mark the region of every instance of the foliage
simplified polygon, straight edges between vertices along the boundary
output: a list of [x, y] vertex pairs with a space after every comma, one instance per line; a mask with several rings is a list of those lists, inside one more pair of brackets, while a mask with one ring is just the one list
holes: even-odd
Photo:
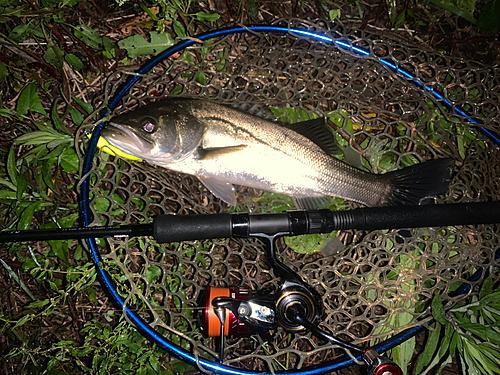
[[[390, 319], [387, 319], [387, 325], [381, 325], [375, 330], [374, 335], [388, 332], [392, 329], [398, 330], [401, 327], [407, 327], [410, 322], [414, 319], [415, 307], [415, 301], [408, 301], [408, 299], [403, 298], [392, 302], [385, 300], [383, 302], [389, 309], [401, 309], [405, 311], [397, 314], [391, 314]], [[406, 279], [401, 282], [398, 278], [412, 268], [418, 267], [414, 258], [419, 256], [417, 249], [411, 254], [402, 254], [397, 257], [394, 263], [394, 270], [391, 270], [384, 278], [391, 280], [400, 284], [403, 291], [409, 293], [414, 293], [415, 289], [415, 280]], [[386, 355], [396, 363], [402, 370], [404, 375], [409, 374], [409, 367], [415, 351], [416, 343], [415, 337], [412, 337], [389, 351]], [[370, 289], [364, 292], [366, 298], [371, 301], [375, 301], [378, 298], [376, 290]], [[386, 249], [390, 251], [394, 248], [394, 243], [388, 239], [385, 245]], [[366, 284], [373, 282], [373, 275], [369, 274], [366, 280]], [[377, 340], [373, 340], [372, 346], [379, 342]]]
[[[479, 10], [476, 0], [428, 0], [429, 3], [441, 9], [452, 13], [470, 22], [477, 27], [480, 32], [490, 33], [494, 33], [498, 32], [500, 13], [500, 0], [491, 0]], [[433, 17], [416, 17], [417, 6], [412, 7], [408, 2], [395, 0], [386, 0], [387, 12], [387, 16], [392, 25], [396, 30], [410, 23], [414, 23], [416, 27], [425, 26], [433, 21]]]
[[[80, 344], [70, 339], [59, 341], [46, 348], [32, 347], [26, 342], [22, 345], [12, 349], [5, 358], [12, 358], [18, 356], [26, 358], [36, 358], [37, 362], [45, 360], [45, 365], [30, 364], [26, 359], [26, 369], [31, 373], [43, 373], [55, 374], [60, 373], [56, 369], [73, 359], [80, 369], [77, 373], [107, 374], [111, 373], [118, 374], [171, 375], [193, 371], [193, 367], [177, 359], [165, 361], [167, 355], [155, 345], [151, 345], [144, 337], [127, 322], [123, 315], [119, 313], [118, 324], [110, 327], [110, 322], [115, 321], [114, 310], [107, 310], [103, 316], [105, 318], [103, 322], [95, 318], [87, 322], [81, 331], [85, 336], [84, 342]], [[54, 310], [52, 310], [58, 301], [43, 300], [30, 304], [27, 308], [39, 310], [38, 314], [45, 315], [52, 314]], [[9, 322], [12, 326], [8, 329], [15, 330], [18, 326], [29, 324], [30, 319], [33, 319], [33, 313], [25, 316], [16, 322]], [[90, 354], [92, 358], [90, 362], [85, 360]]]
[[474, 18], [473, 14], [476, 4], [476, 0], [428, 0], [432, 3], [444, 9], [452, 12], [466, 19], [471, 23], [475, 23], [478, 21]]
[[[193, 12], [192, 7], [198, 2], [194, 0], [152, 0], [158, 8], [154, 9], [148, 8], [143, 4], [140, 4], [141, 8], [155, 21], [156, 29], [159, 33], [163, 33], [165, 30], [165, 26], [171, 24], [174, 31], [177, 36], [182, 37], [188, 36], [186, 29], [189, 29], [193, 22], [216, 22], [221, 17], [217, 14], [204, 11]], [[123, 5], [130, 0], [116, 0], [119, 5]], [[184, 27], [186, 23], [188, 27]]]
[[[0, 119], [11, 122], [9, 127], [16, 128], [17, 137], [3, 156], [5, 161], [0, 166], [0, 225], [4, 230], [45, 229], [74, 226], [78, 218], [76, 186], [80, 178], [78, 151], [74, 136], [75, 129], [95, 110], [91, 104], [72, 93], [73, 86], [69, 78], [79, 74], [87, 83], [95, 79], [94, 68], [102, 69], [106, 59], [113, 59], [123, 49], [129, 58], [158, 53], [173, 44], [172, 33], [160, 32], [160, 16], [169, 26], [168, 19], [175, 19], [174, 30], [178, 36], [186, 36], [193, 22], [209, 23], [218, 19], [219, 15], [206, 13], [190, 2], [162, 2], [163, 10], [156, 14], [141, 4], [145, 14], [152, 15], [159, 31], [149, 30], [150, 40], [136, 36], [117, 41], [107, 35], [103, 25], [69, 20], [81, 1], [71, 0], [62, 2], [50, 0], [34, 1], [0, 0], [0, 35], [3, 44], [25, 58], [8, 60], [0, 57], [0, 83], [12, 89], [10, 103], [4, 106], [0, 100]], [[163, 351], [147, 342], [120, 314], [114, 314], [113, 306], [105, 306], [102, 313], [98, 312], [101, 290], [97, 285], [95, 272], [83, 248], [75, 241], [45, 241], [37, 244], [35, 249], [21, 241], [1, 250], [0, 267], [10, 279], [13, 287], [20, 286], [22, 298], [27, 296], [29, 301], [18, 314], [0, 314], [0, 335], [8, 336], [11, 346], [0, 355], [9, 363], [15, 363], [24, 373], [110, 373], [167, 374], [191, 372], [193, 368], [180, 361], [170, 359]], [[56, 322], [61, 315], [77, 320], [68, 306], [73, 298], [83, 299], [88, 306], [86, 324], [75, 334], [68, 333], [68, 327], [52, 327], [53, 331], [64, 330], [63, 340], [43, 336], [43, 331], [48, 322]], [[177, 12], [181, 7], [185, 13]]]
[[461, 304], [448, 311], [444, 308], [439, 294], [435, 296], [432, 303], [432, 311], [435, 322], [434, 328], [430, 331], [426, 348], [419, 358], [416, 367], [416, 373], [424, 375], [430, 372], [435, 373], [437, 367], [439, 374], [446, 364], [450, 363], [457, 355], [464, 373], [491, 375], [500, 373], [500, 291], [493, 292], [493, 284], [491, 276], [484, 280], [480, 294], [471, 298], [468, 304]]
[[128, 56], [132, 58], [143, 55], [156, 55], [172, 45], [174, 42], [171, 36], [167, 33], [161, 33], [150, 31], [150, 42], [147, 41], [143, 36], [139, 35], [135, 35], [127, 38], [119, 42], [119, 48], [127, 50]]

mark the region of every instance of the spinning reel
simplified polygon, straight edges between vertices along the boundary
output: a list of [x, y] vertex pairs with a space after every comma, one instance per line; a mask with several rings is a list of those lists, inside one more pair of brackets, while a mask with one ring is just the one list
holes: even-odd
[[272, 333], [280, 327], [287, 332], [294, 333], [309, 330], [312, 334], [357, 354], [361, 354], [361, 358], [368, 366], [368, 374], [373, 375], [401, 375], [402, 371], [398, 366], [387, 358], [381, 356], [373, 349], [365, 349], [336, 338], [319, 328], [323, 312], [323, 305], [321, 297], [315, 289], [303, 281], [301, 277], [277, 259], [276, 254], [276, 240], [284, 234], [268, 235], [260, 234], [255, 236], [265, 240], [269, 260], [275, 272], [283, 281], [276, 290], [249, 291], [247, 288], [235, 287], [226, 288], [208, 287], [201, 297], [201, 305], [206, 307], [199, 311], [199, 320], [205, 337], [219, 337], [219, 361], [223, 363], [225, 342], [225, 337], [243, 337], [252, 334], [257, 334], [266, 341], [272, 340]]
[[[267, 340], [271, 339], [270, 332], [280, 327], [289, 332], [298, 332], [307, 329], [293, 315], [297, 312], [310, 323], [315, 325], [319, 323], [323, 310], [321, 298], [315, 290], [307, 284], [294, 272], [276, 259], [273, 249], [267, 253], [271, 255], [275, 271], [284, 281], [277, 290], [273, 291], [267, 289], [259, 291], [250, 291], [245, 288], [236, 287], [228, 288], [217, 288], [211, 287], [207, 288], [201, 302], [205, 309], [201, 311], [199, 316], [205, 336], [210, 337], [232, 336], [237, 337], [247, 336], [251, 333], [255, 333]], [[271, 241], [271, 248], [274, 249], [274, 241]], [[227, 310], [223, 314], [220, 310]]]

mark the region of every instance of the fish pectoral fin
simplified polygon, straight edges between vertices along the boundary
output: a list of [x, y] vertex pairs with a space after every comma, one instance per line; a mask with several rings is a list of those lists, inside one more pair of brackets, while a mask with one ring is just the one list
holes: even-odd
[[234, 146], [217, 147], [207, 148], [199, 148], [198, 153], [200, 160], [209, 160], [214, 159], [244, 150], [248, 145], [236, 145]]
[[233, 206], [236, 205], [236, 197], [234, 187], [232, 184], [225, 182], [212, 178], [199, 177], [200, 180], [214, 196], [215, 196], [228, 204]]
[[321, 196], [317, 197], [299, 197], [301, 198], [294, 197], [293, 200], [295, 204], [298, 209], [321, 209], [330, 206], [332, 202], [332, 198], [328, 196]]

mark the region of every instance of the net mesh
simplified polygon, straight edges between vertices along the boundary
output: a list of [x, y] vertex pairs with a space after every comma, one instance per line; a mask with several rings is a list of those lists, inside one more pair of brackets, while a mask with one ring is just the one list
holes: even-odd
[[[464, 122], [464, 117], [450, 111], [440, 102], [383, 66], [379, 59], [392, 58], [423, 82], [442, 92], [445, 99], [484, 121], [485, 127], [498, 130], [500, 94], [498, 69], [399, 44], [358, 30], [344, 30], [337, 25], [286, 20], [282, 25], [320, 31], [368, 49], [373, 57], [362, 58], [325, 44], [289, 34], [283, 35], [250, 32], [201, 43], [161, 63], [144, 76], [126, 95], [116, 113], [150, 103], [168, 95], [209, 98], [269, 118], [292, 122], [309, 119], [311, 115], [325, 116], [334, 130], [347, 162], [375, 173], [381, 173], [433, 158], [452, 157], [457, 162], [448, 194], [435, 198], [438, 203], [500, 200], [500, 154], [497, 147]], [[279, 255], [285, 264], [290, 265], [322, 295], [326, 310], [321, 327], [343, 339], [360, 344], [373, 340], [382, 340], [404, 329], [425, 323], [430, 317], [430, 301], [438, 290], [446, 303], [455, 304], [475, 292], [476, 282], [466, 281], [475, 271], [495, 265], [494, 254], [500, 243], [498, 224], [365, 232], [355, 230], [343, 231], [328, 239], [308, 236], [282, 241]], [[224, 239], [158, 245], [150, 237], [101, 241], [105, 266], [117, 282], [119, 292], [157, 330], [175, 343], [202, 356], [215, 356], [215, 341], [202, 337], [196, 317], [200, 293], [206, 286], [243, 286], [255, 290], [275, 286], [277, 281], [268, 265], [263, 246], [258, 240]], [[91, 203], [96, 225], [148, 223], [160, 213], [195, 214], [235, 211], [270, 212], [293, 208], [286, 197], [242, 187], [238, 189], [238, 206], [231, 208], [210, 194], [194, 176], [182, 175], [142, 163], [128, 161], [97, 151], [91, 176]], [[291, 335], [278, 330], [272, 342], [265, 343], [258, 337], [228, 339], [225, 363], [242, 368], [271, 371], [300, 368], [344, 355], [343, 351], [306, 334]], [[104, 96], [96, 98], [95, 107], [104, 106], [132, 71], [124, 70], [110, 75]], [[463, 283], [473, 286], [468, 293], [453, 297], [447, 294]], [[356, 208], [356, 204], [335, 200], [337, 207]], [[90, 124], [82, 128], [82, 134], [92, 128]]]

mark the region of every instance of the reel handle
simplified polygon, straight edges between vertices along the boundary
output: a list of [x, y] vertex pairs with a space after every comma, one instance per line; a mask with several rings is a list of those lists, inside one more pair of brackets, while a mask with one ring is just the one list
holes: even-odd
[[368, 366], [368, 375], [404, 375], [400, 367], [386, 357], [379, 355], [375, 350], [370, 348], [365, 351], [363, 355], [363, 359]]

